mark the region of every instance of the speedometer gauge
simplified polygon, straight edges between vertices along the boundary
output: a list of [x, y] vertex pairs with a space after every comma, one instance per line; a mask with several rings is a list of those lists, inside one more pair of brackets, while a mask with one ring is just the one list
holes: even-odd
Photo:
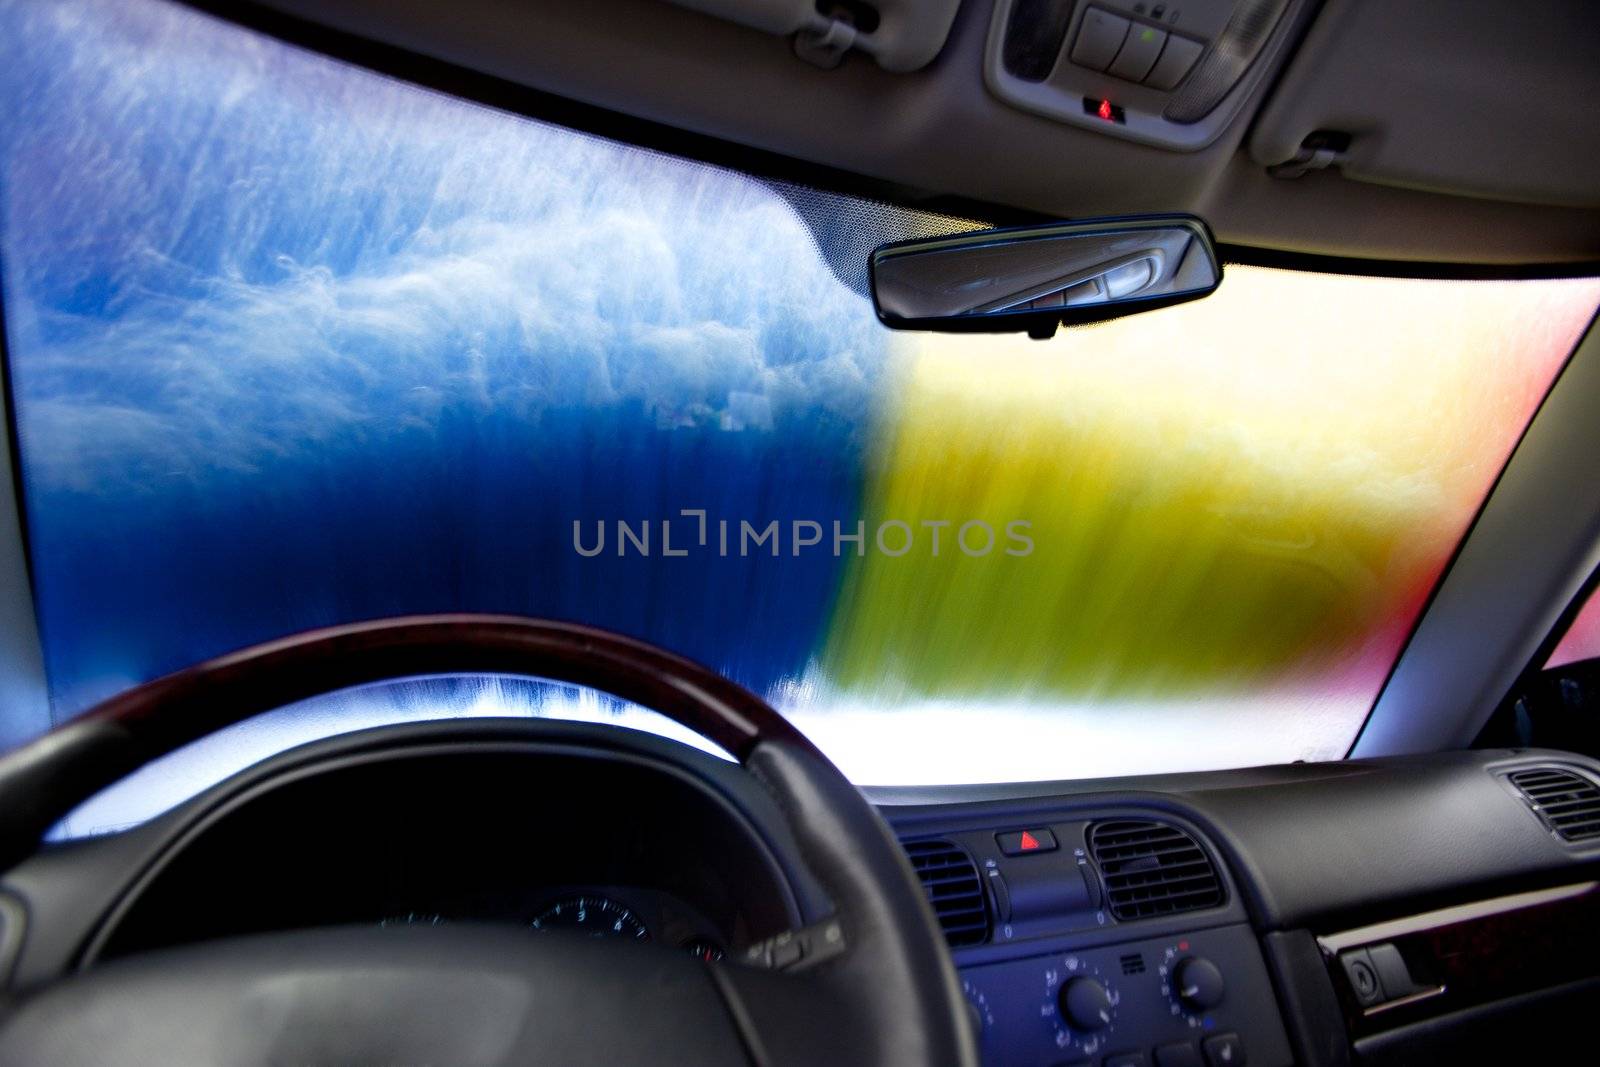
[[536, 930], [573, 929], [600, 938], [614, 937], [647, 942], [650, 936], [645, 926], [629, 909], [607, 898], [599, 896], [577, 896], [556, 902], [532, 920], [531, 927]]

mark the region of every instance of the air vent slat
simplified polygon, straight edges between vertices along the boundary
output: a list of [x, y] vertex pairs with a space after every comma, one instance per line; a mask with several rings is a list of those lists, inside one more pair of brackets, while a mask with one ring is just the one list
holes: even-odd
[[1569, 782], [1571, 777], [1566, 771], [1531, 769], [1513, 772], [1519, 782], [1525, 782], [1531, 784], [1543, 784], [1553, 782]]
[[1575, 785], [1572, 781], [1546, 780], [1538, 783], [1522, 783], [1523, 789], [1531, 794], [1540, 795], [1561, 794], [1574, 790], [1586, 792], [1596, 792], [1596, 787], [1580, 782]]
[[1158, 856], [1195, 851], [1193, 844], [1186, 842], [1175, 842], [1162, 845], [1117, 847], [1106, 849], [1104, 853], [1108, 859], [1113, 859], [1138, 856]]
[[[1158, 885], [1178, 885], [1179, 881], [1206, 881], [1206, 883], [1216, 883], [1216, 873], [1211, 872], [1211, 864], [1188, 864], [1168, 870], [1152, 870], [1134, 875], [1116, 875], [1106, 879], [1106, 885], [1119, 889], [1137, 889], [1141, 886]], [[1187, 867], [1201, 867], [1193, 873], [1179, 873]]]
[[930, 894], [930, 900], [937, 904], [948, 902], [953, 906], [957, 902], [970, 900], [979, 893], [976, 882], [965, 886], [950, 889], [946, 891]]
[[1565, 827], [1588, 826], [1600, 822], [1600, 812], [1592, 812], [1579, 815], [1569, 815], [1553, 818], [1549, 821], [1559, 827]]
[[944, 927], [948, 929], [960, 928], [964, 929], [982, 927], [986, 921], [984, 909], [968, 909], [959, 911], [945, 911], [941, 913], [944, 919]]
[[923, 887], [925, 895], [936, 914], [947, 942], [952, 946], [979, 944], [989, 940], [990, 918], [982, 880], [975, 864], [965, 851], [947, 840], [922, 840], [902, 843]]
[[1174, 900], [1192, 898], [1202, 898], [1208, 895], [1211, 891], [1206, 889], [1195, 888], [1190, 890], [1165, 892], [1134, 892], [1126, 894], [1122, 899], [1135, 903], [1146, 903], [1167, 900]]
[[1202, 853], [1192, 850], [1188, 850], [1180, 854], [1168, 854], [1167, 858], [1147, 861], [1143, 860], [1107, 861], [1126, 870], [1129, 876], [1144, 873], [1175, 870], [1186, 867], [1194, 867], [1209, 868], [1209, 863]]
[[1574, 842], [1600, 837], [1600, 786], [1577, 773], [1558, 768], [1531, 768], [1511, 772], [1507, 777], [1547, 828], [1565, 841]]
[[1098, 823], [1091, 827], [1088, 836], [1091, 853], [1104, 878], [1108, 907], [1114, 917], [1122, 921], [1197, 910], [1221, 905], [1223, 898], [1222, 884], [1208, 855], [1190, 835], [1175, 826], [1154, 822], [1129, 820]]
[[1600, 800], [1600, 792], [1590, 792], [1576, 798], [1559, 801], [1545, 802], [1540, 803], [1540, 809], [1553, 817], [1558, 813], [1564, 813], [1573, 808], [1577, 808], [1582, 812], [1587, 812], [1595, 808], [1597, 800]]

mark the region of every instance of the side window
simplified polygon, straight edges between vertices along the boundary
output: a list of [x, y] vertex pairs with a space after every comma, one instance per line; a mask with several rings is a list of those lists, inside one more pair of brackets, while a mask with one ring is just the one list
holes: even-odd
[[1600, 757], [1600, 573], [1592, 580], [1585, 600], [1544, 662], [1529, 670], [1483, 731], [1478, 747], [1533, 746], [1556, 748]]
[[1600, 659], [1600, 582], [1591, 582], [1592, 587], [1587, 599], [1544, 665], [1546, 671], [1558, 669], [1570, 665], [1590, 663]]

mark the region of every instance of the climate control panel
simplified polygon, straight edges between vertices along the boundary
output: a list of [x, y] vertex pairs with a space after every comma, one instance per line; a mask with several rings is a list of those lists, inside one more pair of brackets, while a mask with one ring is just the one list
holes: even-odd
[[1291, 1063], [1291, 1055], [1258, 943], [1248, 925], [1235, 925], [1176, 936], [1037, 955], [962, 968], [963, 984], [980, 1028], [984, 1062], [991, 1067], [1047, 1067], [1068, 1064], [1232, 1067], [1247, 1062], [1255, 1067], [1277, 1067]]

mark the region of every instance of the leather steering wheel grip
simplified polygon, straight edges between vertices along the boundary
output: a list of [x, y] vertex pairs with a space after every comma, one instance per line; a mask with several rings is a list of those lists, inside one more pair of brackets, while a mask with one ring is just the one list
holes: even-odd
[[[957, 976], [921, 887], [891, 832], [864, 796], [796, 729], [754, 694], [705, 667], [640, 641], [591, 627], [512, 616], [446, 614], [373, 621], [311, 631], [232, 653], [125, 691], [0, 759], [0, 871], [32, 853], [47, 829], [93, 793], [169, 751], [254, 715], [323, 693], [367, 683], [433, 674], [492, 673], [526, 676], [590, 687], [660, 712], [726, 749], [767, 786], [790, 822], [804, 861], [833, 900], [846, 945], [844, 952], [794, 976], [724, 967], [723, 990], [759, 1036], [764, 1029], [789, 1035], [751, 1050], [757, 1061], [806, 1062], [825, 1054], [835, 1062], [970, 1067], [978, 1062], [976, 1044]], [[791, 990], [805, 1010], [794, 1013], [784, 1003]]]

